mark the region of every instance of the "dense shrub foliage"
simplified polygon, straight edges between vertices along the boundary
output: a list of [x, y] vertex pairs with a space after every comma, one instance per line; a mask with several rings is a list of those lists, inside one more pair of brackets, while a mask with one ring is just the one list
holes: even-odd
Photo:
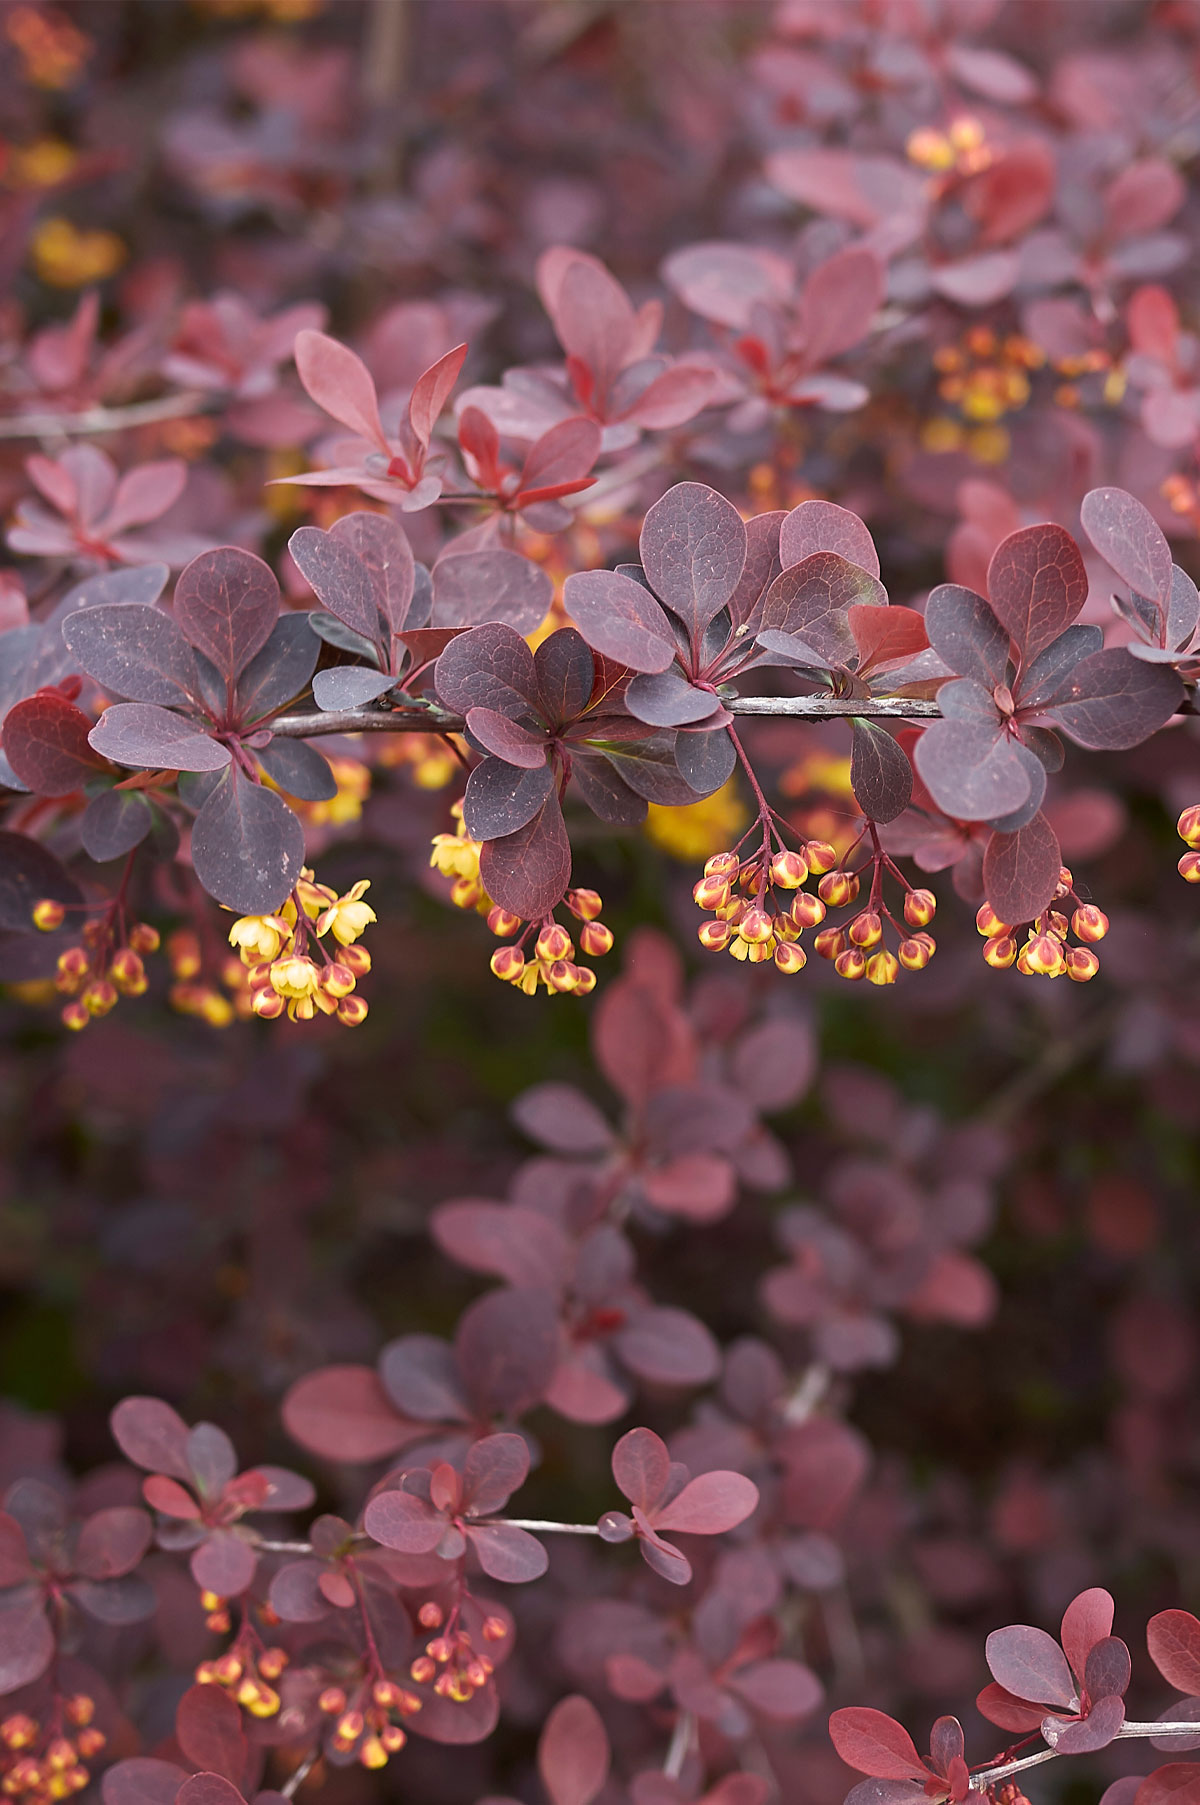
[[90, 1793], [110, 1805], [419, 1799], [464, 1805], [886, 1805], [1037, 1798], [1200, 1805], [1196, 1358], [1200, 788], [1193, 723], [1200, 666], [1199, 325], [1200, 5], [1171, 0], [0, 0], [0, 986], [0, 1286], [0, 1792], [23, 1805]]

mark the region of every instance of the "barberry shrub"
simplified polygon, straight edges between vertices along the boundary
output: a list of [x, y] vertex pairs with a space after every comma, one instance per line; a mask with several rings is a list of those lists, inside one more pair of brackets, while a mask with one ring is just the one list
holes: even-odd
[[12, 0], [0, 10], [0, 487], [0, 1120], [0, 1653], [0, 1792], [19, 1805], [255, 1805], [400, 1796], [474, 1805], [901, 1805], [1086, 1797], [1121, 1805], [1200, 1802], [1200, 1630], [1195, 1603], [1197, 935], [1200, 835], [1194, 728], [1200, 667], [1200, 324], [1195, 311], [1200, 11], [1194, 2], [683, 0], [157, 0]]

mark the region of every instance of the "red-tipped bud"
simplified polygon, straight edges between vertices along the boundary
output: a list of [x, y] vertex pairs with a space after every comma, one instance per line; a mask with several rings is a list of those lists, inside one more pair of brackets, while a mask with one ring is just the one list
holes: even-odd
[[863, 911], [850, 922], [847, 931], [849, 940], [854, 945], [868, 949], [877, 945], [882, 937], [882, 924], [880, 916], [872, 911]]
[[372, 963], [370, 954], [366, 948], [360, 944], [353, 944], [341, 947], [337, 961], [351, 971], [357, 979], [370, 972]]
[[859, 888], [859, 879], [850, 872], [840, 869], [834, 869], [821, 877], [818, 887], [818, 895], [823, 902], [832, 907], [841, 907], [851, 902], [856, 898]]
[[921, 971], [927, 966], [932, 956], [931, 950], [923, 939], [914, 936], [903, 940], [897, 950], [897, 958], [903, 968], [910, 971]]
[[1200, 848], [1200, 803], [1184, 809], [1178, 818], [1177, 829], [1180, 837], [1192, 848]]
[[1200, 851], [1194, 852], [1190, 851], [1182, 856], [1178, 862], [1177, 870], [1187, 883], [1200, 883]]
[[1010, 934], [988, 939], [983, 949], [983, 956], [986, 962], [995, 969], [1006, 969], [1012, 965], [1018, 956], [1015, 938]]
[[830, 872], [838, 864], [838, 856], [836, 851], [830, 844], [811, 840], [804, 848], [804, 856], [810, 870], [818, 875]]
[[1073, 887], [1073, 875], [1069, 868], [1064, 866], [1060, 868], [1058, 885], [1055, 892], [1055, 900], [1059, 899], [1069, 894]]
[[603, 907], [603, 901], [599, 893], [591, 889], [573, 889], [567, 892], [565, 899], [566, 906], [576, 918], [586, 922], [593, 921], [600, 915]]
[[93, 1016], [105, 1016], [118, 1002], [118, 993], [114, 984], [106, 979], [96, 979], [85, 988], [81, 999]]
[[420, 1606], [418, 1613], [418, 1623], [425, 1629], [440, 1629], [444, 1621], [444, 1613], [441, 1607], [434, 1601], [428, 1601]]
[[708, 911], [714, 911], [724, 906], [730, 898], [730, 885], [728, 879], [719, 875], [702, 877], [693, 887], [693, 897], [698, 907]]
[[922, 928], [927, 927], [936, 914], [937, 899], [933, 892], [927, 889], [914, 889], [907, 892], [904, 899], [903, 912], [905, 921], [911, 928]]
[[263, 1019], [276, 1019], [283, 1014], [286, 1005], [285, 1000], [269, 984], [253, 991], [252, 1000], [252, 1008], [255, 1015]]
[[499, 938], [508, 938], [521, 927], [521, 918], [496, 904], [489, 912], [486, 919], [489, 930]]
[[1078, 982], [1086, 982], [1091, 980], [1099, 971], [1099, 958], [1089, 947], [1078, 946], [1067, 949], [1062, 953], [1068, 978]]
[[138, 922], [131, 927], [128, 936], [128, 944], [138, 953], [143, 956], [155, 953], [159, 948], [161, 941], [158, 930], [148, 923]]
[[889, 951], [880, 949], [867, 960], [866, 975], [869, 982], [876, 985], [889, 985], [896, 981], [899, 969], [899, 963], [897, 957]]
[[809, 874], [809, 867], [799, 852], [788, 850], [781, 850], [773, 856], [770, 866], [770, 878], [772, 883], [782, 889], [789, 890], [798, 890], [806, 881]]
[[1067, 917], [1059, 911], [1050, 911], [1047, 916], [1045, 924], [1045, 931], [1061, 942], [1065, 941], [1069, 926]]
[[580, 930], [579, 936], [581, 951], [591, 957], [600, 957], [605, 955], [612, 949], [614, 938], [611, 930], [602, 921], [586, 921]]
[[547, 984], [554, 991], [561, 994], [571, 994], [579, 989], [580, 968], [568, 959], [564, 958], [552, 961], [545, 972]]
[[485, 1641], [496, 1642], [506, 1640], [509, 1633], [507, 1624], [504, 1619], [496, 1616], [490, 1616], [484, 1620], [482, 1631]]
[[801, 892], [793, 897], [790, 907], [791, 919], [798, 929], [817, 927], [826, 917], [826, 907], [819, 897], [808, 892]]
[[341, 1025], [349, 1027], [360, 1026], [365, 1020], [368, 1013], [368, 1004], [360, 995], [344, 996], [337, 1004], [336, 1013], [337, 1019]]
[[109, 967], [109, 976], [122, 995], [135, 996], [143, 994], [148, 986], [143, 961], [132, 948], [126, 945], [115, 953]]
[[788, 976], [801, 970], [807, 962], [805, 953], [798, 943], [792, 942], [780, 942], [775, 947], [773, 957], [777, 969]]
[[78, 987], [87, 976], [90, 969], [88, 954], [82, 946], [72, 946], [60, 954], [56, 963], [56, 985], [59, 990], [68, 992]]
[[851, 946], [836, 956], [833, 967], [839, 977], [852, 981], [861, 980], [866, 974], [868, 959], [860, 948]]
[[1043, 933], [1032, 937], [1024, 950], [1025, 961], [1031, 973], [1038, 975], [1054, 976], [1059, 974], [1063, 968], [1063, 956], [1061, 944], [1051, 934]]
[[750, 945], [764, 944], [772, 938], [773, 932], [771, 918], [764, 909], [754, 906], [747, 910], [738, 926], [737, 930], [739, 937]]
[[66, 1027], [77, 1032], [87, 1026], [91, 1019], [91, 1013], [83, 1001], [76, 1000], [64, 1006], [61, 1012], [61, 1019]]
[[547, 963], [564, 962], [572, 959], [574, 952], [573, 944], [567, 930], [556, 922], [551, 922], [541, 929], [536, 942], [536, 954], [539, 960]]
[[990, 905], [985, 902], [979, 909], [976, 916], [977, 931], [986, 938], [997, 938], [1010, 936], [1012, 932], [1012, 925], [1002, 922]]
[[346, 997], [355, 989], [356, 981], [353, 973], [340, 960], [328, 966], [323, 970], [320, 981], [321, 986], [329, 996], [336, 998]]
[[705, 921], [698, 929], [698, 939], [707, 950], [722, 951], [728, 944], [734, 931], [727, 921]]
[[726, 851], [710, 856], [704, 866], [704, 876], [721, 876], [732, 882], [737, 876], [740, 869], [740, 860], [736, 852]]
[[494, 975], [506, 982], [515, 982], [520, 979], [525, 967], [525, 958], [522, 949], [514, 947], [502, 947], [493, 954], [490, 961], [490, 968]]
[[814, 943], [815, 949], [819, 956], [827, 960], [835, 960], [846, 948], [846, 938], [844, 932], [840, 929], [832, 927], [823, 930], [817, 935]]
[[45, 897], [36, 903], [32, 911], [32, 917], [35, 927], [46, 932], [52, 932], [62, 925], [65, 918], [65, 909], [61, 902]]
[[1088, 942], [1097, 942], [1104, 938], [1108, 931], [1109, 925], [1108, 917], [1097, 906], [1090, 904], [1083, 904], [1074, 911], [1071, 924], [1077, 939]]
[[589, 994], [595, 988], [597, 980], [595, 972], [591, 968], [576, 966], [577, 980], [575, 993], [580, 996]]
[[199, 942], [195, 934], [187, 930], [180, 930], [170, 936], [167, 942], [167, 952], [173, 978], [186, 983], [199, 975], [202, 963]]

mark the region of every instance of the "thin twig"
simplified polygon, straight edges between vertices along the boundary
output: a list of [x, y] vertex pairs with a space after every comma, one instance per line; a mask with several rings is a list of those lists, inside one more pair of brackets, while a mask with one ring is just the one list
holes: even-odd
[[280, 1787], [280, 1791], [284, 1797], [292, 1798], [308, 1776], [318, 1759], [320, 1750], [314, 1749], [300, 1764]]
[[[973, 1790], [983, 1790], [1011, 1774], [1039, 1765], [1056, 1758], [1063, 1752], [1053, 1748], [1047, 1748], [1033, 1754], [987, 1768], [972, 1774], [970, 1783]], [[1143, 1721], [1126, 1721], [1116, 1733], [1118, 1739], [1143, 1739], [1178, 1736], [1197, 1736], [1200, 1732], [1200, 1723], [1181, 1721], [1148, 1722]]]
[[0, 439], [40, 439], [46, 437], [92, 436], [112, 433], [172, 419], [197, 415], [209, 411], [215, 404], [215, 396], [196, 392], [184, 392], [122, 407], [110, 408], [99, 406], [76, 413], [49, 412], [22, 414], [0, 419]]
[[695, 1720], [691, 1712], [681, 1711], [676, 1720], [671, 1740], [662, 1770], [665, 1777], [675, 1780], [679, 1779], [694, 1736]]
[[464, 731], [465, 722], [462, 716], [453, 714], [434, 705], [423, 705], [391, 709], [375, 707], [341, 710], [318, 710], [282, 715], [269, 723], [273, 736], [306, 738], [333, 734], [387, 732], [455, 733]]
[[514, 1527], [536, 1533], [558, 1533], [578, 1535], [599, 1535], [599, 1528], [598, 1524], [570, 1524], [546, 1520], [502, 1518], [485, 1520], [480, 1526], [501, 1526]]
[[809, 696], [737, 697], [724, 703], [731, 713], [752, 716], [786, 716], [810, 719], [859, 718], [908, 719], [936, 719], [942, 717], [937, 701], [905, 697], [883, 698], [847, 698], [818, 694]]

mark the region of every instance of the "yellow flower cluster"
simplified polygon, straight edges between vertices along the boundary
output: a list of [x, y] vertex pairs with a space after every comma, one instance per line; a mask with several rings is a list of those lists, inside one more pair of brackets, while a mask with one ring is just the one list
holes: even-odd
[[[550, 994], [588, 995], [597, 985], [594, 971], [577, 963], [575, 945], [568, 930], [551, 917], [545, 918], [528, 957], [520, 943], [499, 949], [492, 957], [489, 966], [495, 976], [532, 996], [541, 985]], [[610, 929], [598, 919], [603, 903], [599, 893], [589, 889], [571, 889], [565, 894], [565, 906], [583, 924], [579, 932], [580, 951], [591, 957], [601, 957], [611, 950], [615, 940]], [[520, 918], [495, 905], [487, 916], [489, 928], [499, 937], [509, 938], [524, 926], [520, 939], [523, 943], [532, 931], [532, 924], [523, 924]]]
[[[106, 1016], [122, 997], [143, 996], [149, 985], [142, 956], [157, 951], [160, 942], [157, 930], [147, 923], [133, 923], [122, 943], [116, 936], [114, 911], [106, 909], [103, 915], [87, 922], [82, 928], [80, 942], [65, 949], [58, 957], [54, 987], [57, 992], [72, 999], [61, 1009], [61, 1020], [70, 1029], [80, 1031], [94, 1018]], [[35, 926], [49, 933], [62, 925], [66, 912], [63, 905], [51, 899], [41, 899], [31, 912]]]
[[63, 288], [82, 287], [105, 279], [115, 273], [125, 261], [126, 249], [122, 240], [114, 233], [104, 230], [79, 230], [66, 217], [54, 216], [41, 222], [32, 234], [31, 249], [33, 263], [37, 276], [48, 285]]
[[332, 1748], [341, 1756], [354, 1755], [360, 1765], [368, 1769], [379, 1769], [406, 1745], [408, 1736], [398, 1719], [409, 1718], [422, 1709], [422, 1699], [384, 1676], [369, 1684], [365, 1682], [352, 1701], [340, 1686], [327, 1687], [318, 1697], [318, 1708], [326, 1715], [336, 1719], [331, 1736]]
[[[370, 954], [356, 943], [369, 925], [377, 920], [374, 910], [362, 900], [370, 881], [361, 880], [342, 896], [315, 881], [307, 868], [278, 914], [244, 916], [235, 921], [228, 937], [246, 969], [252, 1013], [271, 1020], [286, 1012], [291, 1020], [312, 1020], [316, 1014], [335, 1015], [344, 1026], [357, 1026], [366, 1018], [368, 1005], [353, 993], [358, 979], [371, 969]], [[333, 957], [319, 944], [328, 935], [340, 949]], [[310, 942], [321, 955], [321, 964], [308, 953]]]
[[93, 1723], [95, 1701], [86, 1694], [76, 1694], [60, 1701], [61, 1722], [44, 1727], [24, 1712], [15, 1712], [0, 1723], [0, 1794], [23, 1805], [50, 1805], [85, 1789], [92, 1778], [86, 1764], [104, 1749], [107, 1738]]
[[979, 120], [971, 116], [959, 116], [943, 131], [927, 127], [914, 130], [906, 142], [906, 153], [910, 161], [933, 175], [962, 177], [977, 174], [989, 167], [993, 159], [993, 153], [986, 141], [985, 128]]
[[289, 804], [303, 820], [313, 825], [344, 826], [358, 821], [371, 790], [371, 769], [362, 760], [344, 757], [331, 757], [328, 761], [337, 786], [337, 792], [333, 797], [320, 801], [307, 801], [289, 797]]
[[287, 1665], [289, 1657], [282, 1648], [272, 1647], [256, 1650], [246, 1641], [240, 1640], [222, 1656], [199, 1664], [194, 1673], [198, 1684], [214, 1684], [226, 1690], [238, 1705], [259, 1719], [275, 1716], [281, 1708], [281, 1698], [274, 1685]]
[[450, 809], [457, 826], [454, 834], [440, 833], [433, 837], [430, 865], [444, 877], [451, 879], [450, 899], [456, 907], [476, 910], [485, 916], [494, 905], [484, 890], [480, 876], [480, 861], [482, 842], [472, 839], [467, 832], [463, 819], [461, 802], [455, 802]]
[[[1072, 873], [1063, 866], [1053, 902], [1035, 921], [1017, 925], [1003, 923], [987, 902], [977, 911], [976, 926], [984, 941], [983, 958], [994, 969], [1006, 969], [1014, 964], [1022, 975], [1037, 975], [1055, 978], [1066, 975], [1075, 982], [1089, 982], [1099, 971], [1099, 959], [1091, 946], [1105, 937], [1110, 921], [1096, 905], [1081, 902], [1074, 893]], [[1065, 905], [1076, 904], [1069, 921], [1064, 907], [1054, 908], [1053, 903]], [[1021, 925], [1026, 929], [1025, 944], [1017, 947]], [[1082, 944], [1067, 945], [1069, 931]]]
[[938, 388], [941, 398], [959, 407], [966, 420], [991, 423], [1026, 405], [1031, 393], [1029, 375], [1047, 362], [1042, 349], [1019, 333], [1001, 337], [989, 327], [981, 325], [970, 328], [959, 343], [941, 346], [933, 353], [933, 365], [940, 375]]

